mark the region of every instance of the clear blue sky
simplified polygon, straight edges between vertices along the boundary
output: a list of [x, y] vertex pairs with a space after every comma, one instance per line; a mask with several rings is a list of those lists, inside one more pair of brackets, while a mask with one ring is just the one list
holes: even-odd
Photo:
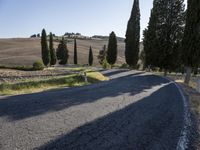
[[[111, 31], [115, 31], [118, 36], [124, 37], [127, 25], [127, 22], [129, 18], [133, 3], [133, 0], [0, 0], [0, 38], [21, 37], [28, 37], [32, 34], [41, 32], [42, 28], [44, 28], [49, 32], [51, 31], [57, 35], [62, 35], [66, 32], [79, 32], [85, 35], [91, 36], [94, 35], [108, 35]], [[140, 0], [141, 18], [141, 32], [146, 27], [148, 23], [153, 0]]]

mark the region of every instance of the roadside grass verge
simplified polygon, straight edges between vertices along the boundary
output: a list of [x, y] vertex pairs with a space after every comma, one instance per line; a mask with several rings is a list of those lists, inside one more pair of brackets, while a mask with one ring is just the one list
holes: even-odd
[[6, 66], [0, 65], [0, 69], [11, 69], [23, 71], [34, 71], [33, 67], [31, 66]]
[[68, 87], [81, 86], [90, 84], [102, 81], [105, 81], [109, 79], [105, 77], [100, 73], [98, 72], [88, 72], [87, 75], [88, 83], [86, 83], [83, 76], [79, 74], [75, 74], [62, 77], [55, 77], [50, 79], [34, 81], [28, 81], [16, 83], [4, 83], [0, 84], [0, 95], [12, 95], [23, 94], [39, 92], [51, 89], [54, 89], [64, 87]]
[[[170, 73], [166, 76], [168, 77], [175, 81], [179, 83], [184, 83], [184, 77], [185, 79], [184, 75], [180, 74], [172, 73]], [[190, 87], [194, 89], [198, 88], [197, 87], [197, 78], [198, 80], [199, 76], [192, 76], [190, 81], [189, 86]], [[164, 73], [160, 72], [154, 72], [154, 74], [158, 75], [163, 76]]]
[[[197, 87], [197, 80], [199, 77], [200, 76], [195, 77], [191, 77], [191, 80], [189, 85], [184, 84], [184, 76], [180, 74], [181, 75], [174, 74], [176, 73], [171, 73], [166, 76], [173, 80], [181, 86], [188, 98], [191, 112], [193, 117], [194, 122], [192, 134], [190, 138], [191, 138], [192, 144], [191, 142], [191, 147], [195, 149], [200, 149], [200, 93], [199, 93], [196, 91]], [[163, 74], [157, 72], [154, 74], [163, 76]]]

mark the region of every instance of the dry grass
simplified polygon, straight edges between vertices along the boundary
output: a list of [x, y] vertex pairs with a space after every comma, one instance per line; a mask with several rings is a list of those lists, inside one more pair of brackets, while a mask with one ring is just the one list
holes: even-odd
[[[41, 60], [41, 54], [40, 39], [38, 38], [30, 39], [32, 38], [28, 38], [22, 39], [18, 38], [16, 39], [0, 39], [0, 65], [21, 66], [31, 66], [35, 61], [40, 60]], [[94, 65], [99, 65], [97, 58], [98, 52], [102, 49], [103, 45], [107, 45], [108, 41], [106, 40], [77, 40], [78, 50], [78, 63], [81, 64], [87, 64], [88, 62], [88, 56], [90, 44], [92, 46], [94, 55]], [[118, 61], [117, 63], [121, 64], [125, 62], [124, 57], [124, 49], [125, 45], [124, 42], [119, 41], [118, 44]], [[69, 63], [73, 63], [73, 50], [74, 44], [73, 40], [69, 39], [68, 44], [69, 53], [70, 57], [69, 59]], [[58, 42], [55, 42], [53, 47], [57, 48]]]
[[92, 72], [90, 71], [87, 73], [88, 83], [86, 83], [83, 76], [79, 74], [70, 75], [62, 77], [53, 77], [48, 79], [38, 80], [32, 80], [14, 83], [4, 83], [0, 84], [0, 95], [11, 95], [22, 94], [39, 92], [44, 91], [51, 89], [54, 89], [64, 87], [68, 87], [81, 86], [98, 82], [103, 81], [107, 81], [108, 79], [108, 78], [103, 76], [101, 73], [97, 72]]

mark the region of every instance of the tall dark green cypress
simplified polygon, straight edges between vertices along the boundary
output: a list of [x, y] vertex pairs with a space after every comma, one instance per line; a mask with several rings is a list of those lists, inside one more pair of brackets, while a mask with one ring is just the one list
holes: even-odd
[[59, 59], [59, 64], [63, 65], [67, 64], [69, 55], [68, 52], [67, 45], [65, 40], [63, 36], [62, 39], [60, 42], [60, 45], [59, 43], [56, 53], [58, 61]]
[[125, 55], [127, 64], [132, 67], [136, 67], [139, 58], [139, 54], [140, 38], [140, 15], [139, 0], [134, 0], [133, 8], [132, 11], [131, 16], [128, 22], [126, 34], [126, 38], [125, 43], [126, 43], [125, 50]]
[[185, 11], [184, 0], [154, 0], [153, 8], [151, 12], [151, 15], [148, 27], [148, 29], [144, 31], [144, 47], [146, 58], [146, 65], [151, 65], [155, 67], [160, 67], [160, 68], [165, 70], [165, 74], [167, 71], [175, 69], [180, 66], [181, 62], [180, 58], [180, 51], [181, 43], [183, 36], [184, 27], [185, 15]]
[[160, 0], [160, 4], [159, 21], [159, 26], [158, 33], [160, 46], [159, 51], [159, 66], [164, 69], [166, 75], [168, 70], [173, 70], [178, 67], [179, 67], [178, 64], [180, 64], [180, 48], [184, 32], [185, 14], [185, 9], [184, 0]]
[[88, 60], [89, 66], [92, 66], [93, 64], [93, 53], [91, 45], [89, 51], [89, 56]]
[[191, 75], [191, 72], [192, 68], [198, 67], [200, 64], [200, 1], [198, 0], [188, 0], [188, 7], [187, 11], [186, 24], [184, 36], [183, 41], [183, 49], [182, 53], [183, 59], [184, 64], [187, 69], [187, 75], [186, 73], [185, 83], [188, 84], [189, 84]]
[[158, 52], [157, 48], [159, 43], [157, 41], [157, 34], [158, 18], [158, 0], [154, 0], [153, 5], [153, 9], [151, 10], [151, 14], [149, 22], [147, 29], [144, 30], [143, 35], [144, 36], [143, 41], [145, 56], [145, 67], [156, 66], [158, 65]]
[[42, 59], [45, 66], [48, 66], [50, 62], [50, 53], [48, 48], [47, 39], [46, 32], [44, 28], [42, 31], [41, 43], [41, 47]]
[[55, 65], [56, 63], [56, 55], [53, 43], [53, 35], [54, 34], [50, 33], [49, 42], [49, 47], [51, 59], [50, 60], [50, 65]]
[[77, 65], [78, 64], [77, 51], [77, 46], [76, 37], [74, 40], [74, 64]]
[[107, 60], [110, 65], [114, 65], [116, 63], [117, 57], [117, 40], [116, 36], [114, 32], [111, 32], [110, 36], [109, 37], [108, 47], [107, 54]]

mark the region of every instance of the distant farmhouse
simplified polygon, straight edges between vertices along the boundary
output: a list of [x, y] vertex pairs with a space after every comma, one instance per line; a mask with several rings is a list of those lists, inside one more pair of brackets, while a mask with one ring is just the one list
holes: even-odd
[[70, 33], [68, 33], [68, 32], [64, 34], [64, 37], [67, 38], [71, 38], [84, 39], [92, 39], [88, 36], [84, 36], [80, 34], [82, 33], [72, 33], [74, 32]]

